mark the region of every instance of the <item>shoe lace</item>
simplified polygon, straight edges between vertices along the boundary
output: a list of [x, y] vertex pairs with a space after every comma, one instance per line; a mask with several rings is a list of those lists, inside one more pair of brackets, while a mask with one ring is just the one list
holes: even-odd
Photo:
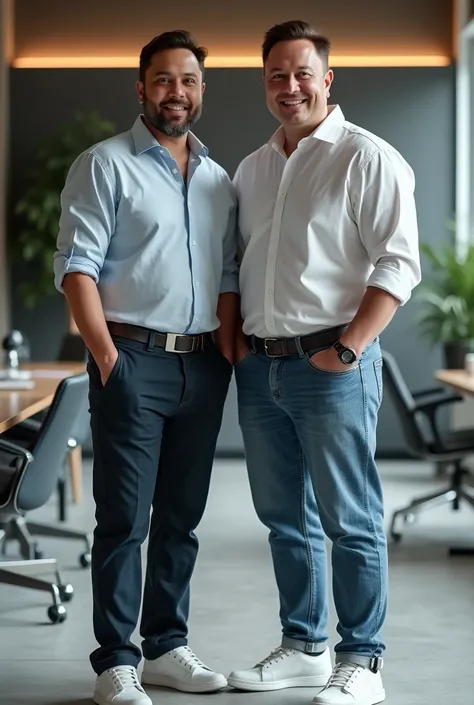
[[275, 663], [288, 657], [294, 654], [296, 652], [292, 649], [286, 648], [280, 646], [275, 649], [271, 651], [272, 652], [255, 666], [258, 667], [267, 668]]
[[207, 666], [199, 659], [189, 647], [185, 646], [177, 649], [173, 652], [173, 658], [178, 659], [179, 662], [184, 665], [192, 671], [196, 668], [199, 667], [209, 670]]
[[335, 687], [335, 688], [348, 689], [364, 669], [359, 665], [348, 662], [343, 662], [336, 664], [335, 668], [328, 681], [326, 688]]
[[130, 666], [120, 666], [109, 670], [114, 686], [119, 693], [126, 688], [131, 687], [137, 688], [140, 692], [144, 692], [144, 691], [139, 681], [137, 673], [135, 668]]

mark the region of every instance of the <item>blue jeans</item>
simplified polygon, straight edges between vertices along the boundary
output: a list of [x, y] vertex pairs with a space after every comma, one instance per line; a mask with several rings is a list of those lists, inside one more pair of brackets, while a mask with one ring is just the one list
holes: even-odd
[[270, 531], [269, 538], [279, 593], [284, 645], [310, 652], [323, 651], [327, 640], [327, 563], [325, 535], [332, 541], [333, 594], [338, 618], [338, 632], [341, 638], [336, 647], [336, 661], [356, 661], [365, 667], [385, 650], [380, 634], [386, 614], [387, 600], [387, 546], [383, 523], [383, 500], [381, 483], [374, 460], [377, 418], [382, 396], [382, 360], [377, 339], [365, 351], [356, 367], [342, 372], [329, 372], [317, 369], [309, 358], [316, 351], [297, 357], [273, 358], [251, 352], [235, 369], [238, 392], [239, 420], [243, 435], [252, 497], [258, 517]]

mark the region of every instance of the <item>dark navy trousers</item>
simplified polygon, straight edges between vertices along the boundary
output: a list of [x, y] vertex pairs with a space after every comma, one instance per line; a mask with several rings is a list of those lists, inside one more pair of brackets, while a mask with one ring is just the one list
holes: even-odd
[[198, 541], [194, 531], [200, 522], [206, 505], [216, 444], [232, 370], [231, 365], [214, 346], [200, 352], [175, 354], [124, 338], [113, 336], [120, 356], [105, 386], [101, 384], [99, 370], [93, 359], [89, 359], [91, 426], [94, 452], [93, 491], [96, 508], [96, 524], [92, 554], [93, 621], [98, 647], [91, 655], [91, 662], [96, 674], [118, 665], [137, 666], [141, 658], [141, 650], [130, 640], [138, 621], [142, 595], [141, 546], [149, 536], [141, 625], [143, 655], [150, 660], [187, 643], [187, 623], [189, 608], [189, 585], [198, 552]]

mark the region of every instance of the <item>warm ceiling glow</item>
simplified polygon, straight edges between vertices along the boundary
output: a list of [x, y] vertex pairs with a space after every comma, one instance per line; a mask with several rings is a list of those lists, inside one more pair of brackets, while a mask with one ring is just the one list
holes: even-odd
[[[65, 57], [19, 57], [13, 60], [13, 67], [26, 69], [45, 68], [137, 68], [138, 62], [138, 57], [117, 56], [96, 57], [92, 56], [80, 57], [67, 56]], [[344, 56], [332, 55], [331, 60], [331, 67], [431, 67], [450, 66], [451, 58], [444, 55], [394, 55]], [[257, 56], [209, 56], [205, 65], [210, 68], [249, 68], [262, 66], [261, 58]]]

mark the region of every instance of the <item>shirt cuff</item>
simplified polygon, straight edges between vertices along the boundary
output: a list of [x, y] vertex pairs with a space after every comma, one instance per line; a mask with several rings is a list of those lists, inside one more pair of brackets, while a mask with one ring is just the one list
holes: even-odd
[[55, 257], [54, 264], [54, 281], [56, 289], [61, 293], [63, 293], [62, 283], [66, 274], [73, 273], [82, 273], [89, 276], [97, 283], [99, 279], [99, 266], [86, 257], [76, 256], [67, 257], [64, 255], [59, 255]]
[[226, 273], [222, 277], [220, 290], [219, 294], [228, 293], [232, 293], [239, 294], [239, 277], [237, 273], [234, 274]]
[[410, 282], [407, 282], [407, 273], [395, 267], [385, 263], [380, 263], [375, 268], [368, 280], [367, 285], [383, 289], [400, 301], [400, 305], [403, 305], [410, 299], [412, 290], [417, 283], [414, 282], [412, 287]]

